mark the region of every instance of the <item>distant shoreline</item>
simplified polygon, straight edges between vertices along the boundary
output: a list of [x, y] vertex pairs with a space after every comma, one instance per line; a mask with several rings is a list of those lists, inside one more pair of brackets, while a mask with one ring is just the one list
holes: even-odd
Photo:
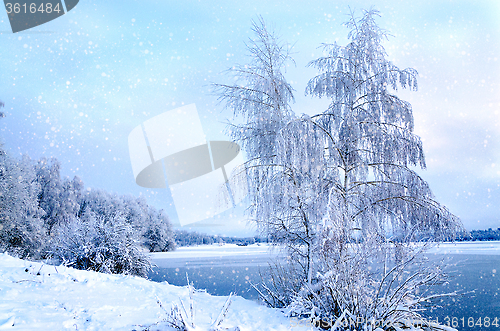
[[[174, 251], [150, 253], [150, 256], [153, 262], [165, 259], [193, 259], [209, 258], [232, 257], [238, 256], [247, 258], [254, 257], [266, 257], [274, 254], [268, 250], [271, 245], [260, 243], [241, 247], [234, 244], [226, 244], [220, 245], [216, 244], [180, 247]], [[459, 254], [482, 255], [500, 255], [500, 241], [463, 241], [461, 242], [445, 242], [440, 244], [436, 247], [431, 248], [425, 253], [430, 254]]]

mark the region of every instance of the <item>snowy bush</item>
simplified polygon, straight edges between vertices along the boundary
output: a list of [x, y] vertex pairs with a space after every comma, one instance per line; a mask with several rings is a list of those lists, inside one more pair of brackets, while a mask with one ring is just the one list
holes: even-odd
[[66, 265], [85, 270], [91, 270], [109, 273], [121, 273], [141, 276], [145, 277], [151, 267], [148, 257], [144, 250], [152, 248], [161, 251], [171, 250], [175, 248], [170, 221], [163, 211], [159, 211], [147, 205], [145, 199], [138, 199], [128, 196], [122, 196], [111, 194], [99, 189], [83, 191], [83, 183], [76, 177], [71, 181], [67, 180], [61, 181], [59, 177], [58, 162], [53, 159], [49, 167], [43, 159], [38, 165], [38, 179], [44, 189], [39, 196], [40, 203], [46, 212], [45, 223], [48, 241], [45, 246], [45, 254], [49, 257], [55, 258]]
[[344, 259], [330, 264], [325, 273], [318, 273], [316, 281], [310, 284], [304, 284], [300, 291], [293, 294], [292, 302], [288, 307], [290, 316], [308, 317], [317, 320], [330, 321], [330, 328], [336, 322], [344, 324], [355, 325], [360, 329], [375, 329], [374, 325], [382, 323], [393, 326], [400, 322], [405, 327], [409, 327], [409, 323], [415, 325], [428, 322], [419, 314], [423, 308], [432, 304], [432, 300], [444, 296], [457, 295], [452, 293], [434, 295], [429, 293], [432, 287], [446, 282], [446, 277], [441, 267], [432, 263], [421, 253], [426, 249], [425, 245], [414, 246], [405, 257], [398, 261], [394, 256], [381, 256], [376, 252], [371, 252], [358, 245], [352, 245], [350, 254]]
[[56, 228], [57, 233], [54, 238], [50, 252], [63, 263], [80, 269], [97, 271], [109, 273], [121, 273], [142, 276], [146, 276], [151, 267], [146, 251], [166, 251], [175, 249], [171, 224], [166, 214], [147, 205], [143, 199], [137, 199], [127, 196], [120, 196], [108, 193], [102, 190], [91, 190], [81, 194], [78, 211], [74, 217], [69, 219]]
[[[96, 189], [84, 192], [78, 190], [71, 196], [78, 197], [77, 202], [78, 208], [71, 208], [64, 218], [56, 222], [52, 221], [50, 241], [46, 249], [48, 254], [57, 259], [66, 265], [85, 270], [92, 270], [108, 273], [121, 273], [141, 276], [145, 277], [151, 267], [149, 260], [145, 250], [169, 251], [175, 248], [172, 229], [168, 218], [163, 211], [159, 211], [147, 205], [144, 200], [126, 196], [120, 196]], [[66, 186], [75, 187], [65, 180]], [[64, 194], [68, 195], [68, 190], [63, 190]]]
[[108, 193], [102, 190], [92, 190], [83, 195], [80, 209], [84, 208], [88, 208], [98, 215], [108, 218], [120, 215], [139, 237], [138, 240], [150, 251], [169, 251], [175, 249], [175, 244], [172, 226], [168, 217], [163, 210], [158, 210], [148, 205], [144, 199], [127, 196], [122, 196]]
[[160, 307], [166, 314], [167, 317], [158, 322], [145, 328], [143, 331], [152, 331], [153, 328], [158, 330], [157, 326], [165, 325], [172, 329], [180, 331], [193, 331], [197, 330], [204, 331], [202, 330], [211, 331], [240, 331], [239, 327], [226, 328], [221, 326], [227, 315], [232, 302], [232, 292], [223, 305], [216, 319], [212, 321], [211, 325], [207, 327], [200, 327], [195, 324], [195, 303], [194, 299], [195, 289], [193, 285], [189, 283], [189, 279], [187, 279], [188, 283], [189, 301], [188, 307], [180, 298], [179, 301], [180, 305], [173, 301], [170, 311], [165, 308], [161, 300], [157, 297], [157, 302]]
[[144, 239], [144, 245], [148, 248], [150, 252], [163, 252], [170, 251], [175, 249], [175, 244], [173, 231], [172, 226], [170, 222], [168, 217], [163, 210], [158, 211], [153, 208], [149, 208], [148, 215], [148, 220], [146, 230], [143, 235]]

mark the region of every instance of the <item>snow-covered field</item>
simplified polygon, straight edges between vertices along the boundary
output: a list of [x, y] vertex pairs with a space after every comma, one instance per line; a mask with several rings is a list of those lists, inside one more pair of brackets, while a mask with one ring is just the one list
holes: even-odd
[[[142, 330], [166, 318], [166, 313], [156, 301], [160, 299], [165, 309], [170, 310], [171, 304], [181, 299], [186, 306], [188, 302], [188, 288], [159, 283], [132, 276], [112, 275], [77, 270], [60, 266], [56, 267], [41, 263], [21, 260], [0, 253], [0, 329], [17, 330]], [[229, 328], [237, 326], [242, 330], [290, 330], [295, 323], [286, 318], [280, 311], [262, 306], [252, 301], [234, 296], [228, 314], [221, 326]], [[269, 256], [266, 245], [241, 247], [233, 245], [180, 248], [174, 252], [152, 254], [153, 260], [156, 264], [166, 263], [171, 259], [210, 258], [229, 256], [263, 259]], [[195, 320], [198, 330], [206, 330], [217, 317], [227, 297], [212, 296], [203, 292], [196, 292], [194, 296], [195, 312]], [[471, 254], [500, 255], [500, 242], [474, 242], [470, 243], [443, 244], [438, 248], [434, 249], [434, 253], [453, 254]], [[151, 330], [171, 330], [160, 323], [151, 328]], [[310, 330], [310, 326], [294, 326], [292, 330]]]

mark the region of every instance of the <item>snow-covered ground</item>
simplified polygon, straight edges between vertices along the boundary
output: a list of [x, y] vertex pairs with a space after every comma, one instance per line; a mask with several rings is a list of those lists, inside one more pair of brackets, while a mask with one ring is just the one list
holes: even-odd
[[[111, 275], [94, 272], [76, 270], [60, 266], [56, 267], [36, 262], [30, 262], [11, 257], [5, 254], [0, 254], [0, 329], [19, 330], [142, 330], [166, 317], [166, 313], [157, 302], [159, 298], [166, 309], [170, 311], [171, 303], [181, 300], [188, 306], [188, 287], [178, 287], [164, 283], [158, 283], [137, 277], [118, 275]], [[221, 326], [230, 328], [237, 326], [242, 330], [289, 330], [291, 321], [278, 310], [268, 308], [240, 297], [233, 297], [229, 312]], [[206, 330], [217, 317], [227, 297], [212, 296], [203, 292], [196, 292], [194, 296], [195, 314], [195, 323], [199, 330]], [[153, 330], [170, 330], [164, 323], [150, 329]], [[307, 326], [293, 328], [295, 330], [308, 330]]]
[[[163, 283], [158, 283], [137, 277], [118, 275], [111, 275], [77, 270], [60, 266], [56, 267], [37, 262], [30, 262], [11, 257], [5, 254], [0, 254], [0, 329], [17, 330], [142, 330], [166, 318], [166, 313], [157, 302], [160, 298], [164, 308], [170, 310], [171, 304], [181, 299], [186, 306], [188, 302], [188, 289]], [[311, 330], [308, 326], [302, 325], [291, 327], [297, 323], [288, 319], [278, 310], [265, 307], [240, 297], [233, 297], [229, 312], [222, 325], [228, 328], [237, 326], [242, 330]], [[171, 258], [182, 259], [197, 257], [209, 257], [232, 256], [264, 258], [268, 255], [267, 247], [254, 245], [243, 247], [233, 245], [178, 248], [175, 252], [152, 254], [153, 262], [160, 263]], [[194, 296], [195, 312], [195, 320], [198, 330], [206, 330], [217, 317], [227, 297], [212, 296], [203, 292], [196, 292]], [[479, 254], [500, 255], [500, 242], [473, 242], [469, 243], [443, 244], [438, 248], [434, 249], [434, 253], [453, 254]], [[170, 330], [161, 323], [150, 330]]]

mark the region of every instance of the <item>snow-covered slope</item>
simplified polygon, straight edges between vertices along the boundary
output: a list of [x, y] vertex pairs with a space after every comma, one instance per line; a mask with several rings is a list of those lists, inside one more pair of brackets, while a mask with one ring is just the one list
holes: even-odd
[[[110, 275], [21, 260], [0, 253], [0, 329], [17, 330], [141, 330], [166, 318], [166, 313], [157, 302], [159, 298], [166, 309], [170, 311], [171, 304], [182, 299], [187, 308], [189, 292], [187, 287], [178, 287], [164, 283], [156, 283], [138, 277], [119, 275]], [[238, 326], [242, 330], [289, 330], [293, 322], [286, 318], [280, 311], [268, 308], [240, 297], [233, 297], [229, 312], [221, 326], [229, 328]], [[203, 292], [194, 293], [195, 319], [197, 330], [206, 330], [217, 317], [227, 297], [212, 296]], [[161, 323], [150, 330], [171, 330]], [[306, 326], [299, 327], [295, 326], [293, 330], [308, 330]]]

